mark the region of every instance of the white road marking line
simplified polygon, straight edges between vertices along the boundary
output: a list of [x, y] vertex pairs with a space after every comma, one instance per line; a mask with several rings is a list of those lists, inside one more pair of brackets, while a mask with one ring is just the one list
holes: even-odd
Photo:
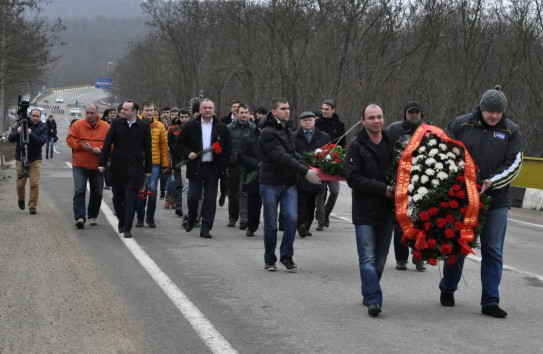
[[[147, 254], [141, 247], [134, 238], [124, 238], [122, 234], [118, 234], [119, 238], [137, 260], [165, 293], [191, 325], [203, 341], [213, 353], [238, 353], [223, 336], [219, 333], [205, 316], [159, 267]], [[102, 203], [101, 208], [104, 215], [116, 232], [117, 230], [118, 219], [106, 203]], [[71, 168], [71, 163], [65, 162]]]
[[539, 228], [543, 228], [543, 225], [527, 222], [515, 219], [513, 219], [509, 218], [509, 220], [519, 223], [524, 224], [531, 226], [537, 227]]
[[[510, 266], [506, 265], [503, 265], [503, 269], [505, 269], [521, 275], [531, 277], [543, 282], [543, 276], [533, 273], [529, 272]], [[331, 212], [330, 216], [332, 216], [338, 219], [352, 223], [352, 220], [348, 218], [339, 216]], [[481, 256], [469, 255], [466, 257], [474, 261], [481, 263]], [[542, 225], [534, 224], [521, 221], [514, 219], [508, 219], [510, 220], [518, 222], [527, 224], [533, 226], [543, 227]]]

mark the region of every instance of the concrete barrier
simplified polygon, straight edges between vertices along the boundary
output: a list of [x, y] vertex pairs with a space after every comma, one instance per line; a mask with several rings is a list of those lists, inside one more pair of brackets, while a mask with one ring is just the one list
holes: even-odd
[[512, 186], [510, 188], [510, 198], [511, 206], [520, 208], [536, 210], [543, 210], [543, 190], [531, 188], [528, 188]]

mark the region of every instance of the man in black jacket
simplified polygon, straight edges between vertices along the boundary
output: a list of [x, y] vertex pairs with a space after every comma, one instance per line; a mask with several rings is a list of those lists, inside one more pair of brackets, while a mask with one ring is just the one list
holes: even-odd
[[370, 104], [365, 108], [361, 120], [364, 128], [350, 144], [344, 160], [344, 164], [347, 182], [352, 191], [352, 217], [356, 236], [363, 301], [363, 305], [368, 307], [368, 314], [373, 317], [378, 316], [381, 312], [383, 297], [380, 285], [380, 281], [385, 265], [392, 236], [393, 223], [392, 219], [394, 191], [393, 187], [387, 185], [386, 175], [393, 158], [393, 143], [383, 130], [384, 120], [382, 109], [377, 104]]
[[[29, 174], [29, 178], [30, 194], [28, 204], [30, 214], [36, 214], [36, 209], [39, 193], [39, 181], [41, 169], [42, 149], [47, 140], [48, 132], [46, 124], [41, 121], [41, 112], [37, 109], [32, 109], [30, 113], [28, 128], [28, 134], [27, 167]], [[18, 197], [18, 206], [21, 210], [25, 210], [25, 196], [27, 176], [21, 176], [21, 151], [22, 147], [20, 143], [20, 135], [22, 132], [22, 127], [19, 125], [13, 127], [8, 137], [8, 141], [12, 143], [17, 143], [15, 156], [16, 162], [16, 172], [18, 177], [16, 183], [16, 189]]]
[[99, 170], [103, 173], [110, 157], [110, 180], [113, 196], [113, 206], [119, 221], [118, 228], [119, 233], [124, 233], [125, 238], [132, 237], [131, 231], [138, 201], [138, 192], [145, 184], [145, 176], [150, 177], [152, 170], [151, 135], [150, 126], [145, 120], [138, 119], [137, 114], [139, 108], [138, 104], [132, 101], [125, 101], [122, 107], [122, 118], [113, 120], [109, 129], [100, 155]]
[[260, 189], [262, 198], [264, 214], [264, 241], [265, 251], [264, 258], [266, 271], [277, 271], [275, 251], [277, 240], [278, 205], [281, 204], [281, 210], [284, 216], [284, 231], [280, 249], [280, 261], [289, 272], [297, 272], [297, 267], [292, 258], [294, 252], [293, 245], [295, 237], [297, 222], [297, 190], [296, 185], [298, 176], [305, 176], [308, 181], [315, 184], [321, 184], [316, 171], [310, 170], [299, 161], [299, 156], [296, 152], [291, 132], [287, 124], [290, 116], [290, 108], [287, 100], [283, 98], [274, 98], [271, 104], [271, 111], [260, 124], [262, 130], [259, 140], [259, 146], [262, 159], [260, 171]]
[[[394, 143], [404, 136], [407, 135], [412, 135], [419, 126], [423, 117], [422, 106], [418, 101], [409, 101], [405, 106], [403, 120], [394, 122], [388, 126], [387, 131]], [[409, 248], [401, 242], [401, 240], [403, 233], [398, 223], [394, 223], [394, 247], [397, 270], [406, 270], [409, 253]], [[412, 262], [416, 265], [416, 270], [423, 273], [426, 269], [423, 261], [412, 258]]]
[[[326, 99], [323, 103], [321, 109], [322, 113], [322, 117], [316, 120], [316, 128], [328, 134], [333, 142], [343, 147], [346, 145], [346, 140], [344, 136], [345, 132], [345, 128], [344, 124], [336, 113], [336, 102], [331, 99]], [[340, 188], [339, 181], [325, 181], [323, 190], [318, 196], [316, 202], [316, 217], [318, 224], [316, 229], [321, 232], [325, 227], [329, 227], [330, 222], [329, 217], [334, 207], [339, 194]]]
[[209, 99], [204, 99], [200, 104], [200, 116], [194, 120], [189, 121], [183, 126], [182, 131], [177, 138], [177, 145], [181, 152], [181, 156], [188, 160], [186, 171], [186, 176], [189, 182], [187, 201], [188, 211], [188, 220], [185, 228], [188, 233], [193, 229], [196, 221], [198, 204], [204, 190], [204, 195], [201, 213], [202, 219], [200, 231], [200, 237], [211, 238], [210, 230], [213, 226], [216, 210], [217, 195], [219, 178], [224, 177], [226, 173], [226, 169], [231, 156], [231, 138], [227, 127], [214, 116], [214, 103]]
[[[310, 183], [304, 178], [299, 178], [297, 187], [298, 197], [298, 221], [297, 226], [300, 237], [313, 236], [310, 231], [311, 225], [314, 219], [315, 211], [315, 205], [317, 196], [323, 189], [324, 182], [318, 185]], [[307, 152], [312, 152], [330, 142], [330, 136], [326, 133], [321, 131], [315, 127], [315, 116], [313, 112], [306, 111], [300, 115], [300, 123], [301, 127], [293, 134], [296, 152], [301, 155]]]

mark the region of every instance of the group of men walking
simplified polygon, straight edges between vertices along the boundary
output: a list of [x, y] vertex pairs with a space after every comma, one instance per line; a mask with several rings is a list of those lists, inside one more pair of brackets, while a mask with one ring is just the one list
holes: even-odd
[[[77, 228], [84, 228], [86, 221], [95, 226], [102, 197], [103, 173], [109, 165], [114, 208], [118, 219], [118, 231], [128, 238], [132, 237], [132, 226], [137, 216], [136, 227], [142, 227], [145, 221], [150, 228], [154, 228], [159, 176], [173, 172], [176, 215], [183, 216], [180, 199], [182, 186], [181, 165], [185, 165], [188, 182], [187, 213], [184, 228], [188, 232], [199, 226], [200, 237], [209, 239], [214, 225], [220, 181], [225, 181], [221, 188], [219, 199], [228, 196], [228, 226], [246, 230], [246, 236], [253, 236], [259, 225], [261, 209], [263, 214], [264, 270], [276, 272], [278, 232], [282, 227], [283, 235], [279, 249], [279, 261], [290, 273], [299, 270], [293, 258], [295, 233], [305, 237], [312, 235], [310, 228], [316, 216], [318, 232], [330, 226], [330, 217], [339, 193], [339, 182], [321, 181], [316, 172], [301, 163], [300, 155], [332, 142], [345, 146], [345, 126], [336, 113], [336, 103], [325, 99], [318, 114], [307, 110], [299, 116], [300, 127], [293, 132], [288, 99], [272, 99], [269, 112], [264, 113], [253, 123], [249, 117], [250, 107], [240, 102], [233, 102], [231, 114], [221, 119], [216, 118], [213, 100], [204, 99], [193, 108], [194, 117], [189, 120], [188, 110], [159, 121], [153, 102], [143, 102], [139, 119], [140, 106], [134, 100], [122, 103], [119, 118], [106, 122], [98, 118], [96, 105], [87, 104], [85, 119], [72, 124], [66, 140], [72, 151], [74, 187], [73, 208]], [[352, 218], [355, 229], [363, 303], [371, 317], [378, 316], [382, 310], [383, 296], [380, 283], [393, 233], [397, 270], [407, 269], [408, 249], [400, 242], [401, 232], [393, 217], [394, 189], [386, 179], [393, 157], [393, 146], [400, 137], [412, 134], [422, 119], [422, 104], [413, 100], [405, 106], [403, 120], [384, 128], [384, 113], [378, 104], [366, 105], [360, 120], [364, 128], [349, 143], [344, 163], [346, 179], [352, 191]], [[483, 292], [481, 302], [482, 314], [502, 318], [508, 314], [499, 307], [498, 287], [501, 277], [503, 247], [507, 218], [509, 184], [520, 171], [524, 146], [519, 128], [504, 115], [507, 101], [499, 86], [484, 93], [476, 111], [452, 120], [447, 129], [463, 142], [479, 167], [484, 181], [480, 192], [492, 195], [491, 208], [481, 238]], [[31, 145], [29, 164], [31, 184], [29, 206], [31, 215], [36, 213], [37, 185], [41, 148], [47, 139], [47, 129], [33, 110], [29, 130]], [[459, 257], [456, 265], [445, 264], [440, 301], [443, 306], [455, 306], [454, 295], [461, 275], [464, 257]], [[18, 204], [21, 209], [25, 208], [24, 177], [17, 181]], [[14, 143], [21, 132], [16, 126], [8, 138]], [[87, 181], [90, 185], [89, 204], [85, 211], [85, 194]], [[424, 264], [414, 260], [417, 270], [424, 271]]]

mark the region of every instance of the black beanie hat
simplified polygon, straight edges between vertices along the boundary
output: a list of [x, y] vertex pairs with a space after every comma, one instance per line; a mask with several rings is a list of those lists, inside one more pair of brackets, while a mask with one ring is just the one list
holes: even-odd
[[506, 97], [502, 91], [500, 85], [496, 85], [494, 89], [487, 90], [483, 95], [480, 102], [480, 111], [499, 112], [504, 112], [506, 107], [507, 101]]

